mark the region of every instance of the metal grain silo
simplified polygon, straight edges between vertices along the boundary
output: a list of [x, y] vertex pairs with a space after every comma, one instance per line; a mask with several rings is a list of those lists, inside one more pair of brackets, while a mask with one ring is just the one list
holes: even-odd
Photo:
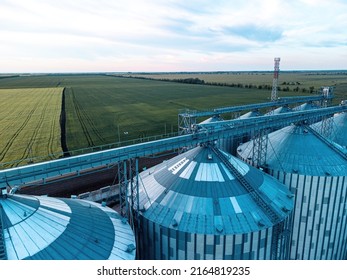
[[67, 199], [38, 196], [2, 194], [0, 198], [0, 209], [2, 232], [0, 247], [5, 249], [3, 253], [3, 259], [16, 260], [24, 259], [45, 260], [76, 260], [80, 259], [89, 260], [122, 259], [135, 259], [135, 240], [134, 235], [129, 225], [118, 213], [111, 209], [92, 202], [76, 199]]
[[343, 113], [335, 114], [333, 118], [333, 129], [331, 137], [331, 140], [338, 144], [346, 149], [347, 149], [347, 113], [345, 112]]
[[[346, 253], [347, 235], [346, 211], [347, 193], [347, 163], [346, 158], [309, 127], [291, 125], [268, 135], [268, 146], [266, 156], [266, 168], [270, 174], [289, 187], [289, 190], [295, 194], [295, 206], [293, 216], [293, 225], [291, 237], [290, 254], [290, 259], [343, 259]], [[247, 162], [251, 162], [253, 142], [248, 142], [238, 147], [238, 156]]]
[[324, 123], [321, 121], [312, 125], [312, 128], [321, 133], [324, 132], [329, 135], [326, 135], [330, 140], [337, 144], [341, 147], [345, 149], [347, 149], [347, 113], [343, 112], [344, 113], [339, 113], [328, 119]]
[[[243, 143], [248, 141], [254, 137], [254, 131], [249, 131], [251, 132], [245, 133], [243, 134], [238, 136], [234, 136], [234, 139], [232, 147], [233, 148], [228, 151], [229, 152], [234, 155], [236, 154], [236, 150], [239, 145]], [[254, 110], [244, 114], [237, 118], [238, 119], [247, 119], [255, 117], [261, 116], [261, 114], [258, 110]]]
[[261, 115], [259, 111], [257, 110], [253, 110], [255, 111], [251, 111], [244, 114], [238, 117], [237, 119], [246, 119], [254, 117], [257, 117]]
[[344, 113], [340, 113], [334, 114], [334, 116], [319, 122], [312, 124], [311, 126], [314, 130], [323, 135], [330, 140], [339, 148], [346, 151], [347, 149], [347, 112], [342, 112]]
[[174, 158], [162, 163], [139, 174], [139, 212], [140, 230], [138, 235], [140, 250], [140, 258], [145, 259], [281, 259], [286, 257], [288, 240], [287, 219], [293, 207], [293, 197], [284, 185], [266, 174], [244, 163], [240, 160], [210, 145], [194, 148]]
[[[242, 135], [232, 136], [234, 137], [228, 137], [221, 139], [218, 140], [216, 144], [218, 148], [226, 152], [231, 154], [235, 154], [236, 152], [236, 148], [242, 143], [252, 138], [253, 136], [252, 132], [248, 133], [246, 133]], [[243, 114], [236, 118], [237, 119], [246, 119], [254, 117], [257, 117], [261, 115], [259, 111], [258, 110], [254, 110]], [[215, 116], [209, 118], [199, 123], [199, 124], [203, 124], [216, 122], [225, 120], [219, 115], [215, 115]]]
[[273, 110], [268, 113], [264, 114], [267, 115], [275, 115], [283, 113], [291, 112], [292, 110], [287, 106], [281, 106], [283, 107], [279, 107]]
[[223, 121], [223, 118], [219, 115], [215, 115], [211, 117], [199, 123], [199, 124], [203, 124], [216, 122], [219, 121]]
[[[224, 151], [231, 153], [232, 150], [236, 148], [233, 147], [237, 146], [235, 144], [236, 142], [234, 137], [225, 137], [227, 138], [220, 139], [217, 141], [216, 146]], [[219, 115], [215, 115], [199, 123], [200, 124], [204, 124], [216, 122], [225, 120]]]
[[317, 107], [318, 106], [312, 103], [305, 103], [303, 104], [302, 104], [293, 108], [292, 110], [295, 111], [300, 111], [307, 110], [316, 109]]

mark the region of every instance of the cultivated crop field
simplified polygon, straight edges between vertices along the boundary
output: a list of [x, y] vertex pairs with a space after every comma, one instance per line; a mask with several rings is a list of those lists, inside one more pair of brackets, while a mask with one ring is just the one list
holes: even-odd
[[224, 87], [211, 87], [199, 85], [193, 85], [134, 79], [105, 76], [91, 78], [95, 84], [86, 86], [85, 84], [66, 86], [65, 96], [66, 100], [67, 128], [66, 134], [68, 147], [72, 150], [84, 147], [92, 146], [168, 133], [177, 131], [178, 113], [180, 109], [187, 108], [201, 110], [208, 108], [226, 106], [232, 104], [242, 104], [266, 99], [268, 93], [264, 91], [256, 91], [244, 89], [232, 89]]
[[[145, 74], [152, 78], [167, 78], [171, 77], [176, 79], [197, 77], [208, 82], [216, 82], [241, 83], [242, 87], [219, 86], [202, 84], [192, 84], [114, 76], [110, 74], [32, 75], [5, 77], [0, 78], [0, 101], [3, 106], [0, 115], [0, 132], [2, 138], [0, 144], [0, 164], [8, 161], [19, 160], [16, 164], [26, 163], [24, 159], [41, 156], [46, 159], [59, 157], [62, 153], [62, 138], [68, 152], [80, 149], [150, 136], [177, 132], [178, 112], [183, 109], [204, 110], [211, 108], [262, 102], [269, 101], [271, 90], [263, 88], [244, 86], [250, 84], [255, 85], [272, 84], [272, 73], [242, 73], [224, 73], [204, 74]], [[290, 86], [302, 87], [318, 89], [322, 86], [335, 86], [335, 103], [347, 98], [347, 73], [310, 73], [302, 72], [294, 73], [280, 72], [279, 84], [284, 82]], [[287, 92], [280, 91], [279, 96], [307, 95], [311, 93], [291, 90]], [[59, 121], [61, 115], [64, 115], [65, 125], [61, 127]]]
[[[26, 159], [41, 156], [40, 160], [50, 159], [57, 156], [61, 153], [60, 134], [60, 125], [59, 123], [61, 111], [62, 92], [63, 88], [31, 88], [27, 89], [0, 89], [0, 103], [2, 106], [0, 113], [0, 133], [1, 137], [0, 146], [0, 163], [11, 162], [2, 167], [18, 166], [23, 162], [27, 163]], [[32, 159], [37, 162], [40, 159]]]
[[[257, 91], [246, 89], [233, 89], [225, 87], [219, 87], [183, 84], [114, 77], [107, 75], [35, 75], [5, 78], [0, 80], [0, 87], [6, 91], [10, 89], [21, 90], [36, 92], [41, 92], [48, 88], [60, 90], [64, 87], [66, 121], [65, 126], [65, 135], [67, 147], [69, 151], [117, 142], [173, 132], [177, 131], [178, 111], [185, 108], [201, 110], [209, 108], [241, 104], [266, 100], [269, 94], [267, 91]], [[43, 153], [49, 154], [42, 143], [49, 135], [36, 140], [42, 146], [41, 150], [32, 148], [28, 150], [28, 141], [13, 143], [10, 148], [16, 150], [23, 149], [30, 151], [33, 157], [39, 156]], [[20, 101], [14, 97], [7, 101], [9, 110], [15, 108], [13, 115], [19, 115], [20, 109], [17, 104], [31, 108], [29, 102], [33, 102], [30, 98]], [[3, 158], [1, 162], [21, 159], [22, 155], [16, 151], [11, 154], [7, 152], [7, 156]], [[13, 126], [21, 126], [21, 119], [12, 117]], [[56, 133], [60, 134], [60, 128], [55, 124]], [[0, 128], [8, 125], [0, 120]]]
[[[290, 96], [292, 91], [299, 95], [306, 95], [313, 91], [315, 93], [323, 86], [334, 86], [337, 99], [343, 97], [347, 87], [347, 71], [309, 71], [305, 72], [297, 71], [280, 72], [278, 83], [280, 88], [279, 95], [286, 96]], [[209, 84], [216, 84], [228, 86], [232, 85], [237, 86], [258, 88], [271, 90], [273, 78], [273, 72], [256, 72], [235, 72], [203, 73], [139, 73], [125, 74], [122, 76], [127, 76], [160, 80], [173, 80], [192, 79], [197, 78]]]

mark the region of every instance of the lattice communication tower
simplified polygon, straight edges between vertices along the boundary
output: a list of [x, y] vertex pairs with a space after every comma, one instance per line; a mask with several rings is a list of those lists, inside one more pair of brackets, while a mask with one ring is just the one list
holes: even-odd
[[274, 58], [274, 73], [272, 89], [271, 96], [271, 101], [276, 101], [278, 99], [277, 90], [278, 84], [279, 68], [280, 58]]

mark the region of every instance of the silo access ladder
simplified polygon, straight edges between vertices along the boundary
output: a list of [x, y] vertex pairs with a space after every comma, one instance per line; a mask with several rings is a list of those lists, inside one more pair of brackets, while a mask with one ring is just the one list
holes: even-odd
[[219, 158], [232, 174], [241, 184], [248, 192], [251, 197], [252, 197], [259, 207], [263, 209], [267, 214], [271, 221], [274, 225], [272, 239], [272, 259], [278, 259], [278, 246], [281, 236], [282, 231], [283, 233], [283, 223], [280, 223], [282, 219], [280, 215], [278, 215], [276, 211], [269, 206], [271, 202], [270, 200], [260, 194], [258, 190], [251, 186], [251, 185], [237, 169], [233, 165], [221, 151], [213, 146], [211, 148]]
[[3, 217], [2, 219], [3, 209], [1, 203], [0, 206], [0, 260], [6, 260], [7, 258], [6, 249], [5, 247], [4, 232]]

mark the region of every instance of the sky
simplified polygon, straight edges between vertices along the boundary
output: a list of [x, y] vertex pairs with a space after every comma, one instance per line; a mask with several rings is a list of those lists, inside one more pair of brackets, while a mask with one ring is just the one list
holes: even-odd
[[161, 72], [188, 71], [224, 71], [273, 70], [274, 57], [281, 57], [280, 70], [322, 70], [347, 69], [347, 0], [189, 0], [0, 0], [0, 73], [85, 72]]

